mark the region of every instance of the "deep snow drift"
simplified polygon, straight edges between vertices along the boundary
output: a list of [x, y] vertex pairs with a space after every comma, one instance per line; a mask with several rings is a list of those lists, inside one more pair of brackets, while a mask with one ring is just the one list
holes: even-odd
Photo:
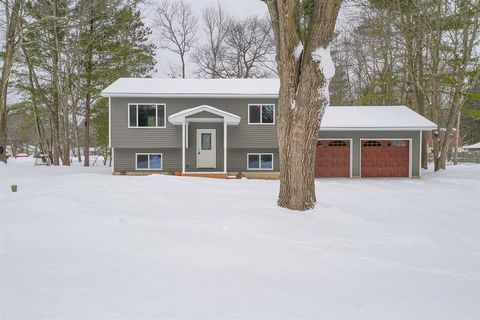
[[[478, 319], [479, 315], [480, 166], [461, 165], [436, 174], [428, 173], [421, 180], [395, 179], [350, 180], [346, 179], [319, 180], [317, 184], [318, 206], [308, 213], [297, 213], [275, 207], [278, 181], [242, 180], [221, 180], [153, 175], [146, 177], [111, 176], [109, 168], [69, 168], [33, 167], [33, 159], [22, 159], [0, 167], [0, 319], [133, 318], [306, 318], [351, 319]], [[18, 184], [18, 193], [10, 192], [10, 184]]]

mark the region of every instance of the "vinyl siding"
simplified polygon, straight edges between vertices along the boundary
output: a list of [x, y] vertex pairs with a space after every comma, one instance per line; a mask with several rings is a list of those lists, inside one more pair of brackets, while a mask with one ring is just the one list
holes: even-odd
[[[135, 153], [162, 153], [163, 157], [163, 168], [162, 172], [181, 171], [182, 156], [182, 152], [180, 148], [114, 148], [114, 172], [124, 171], [135, 171]], [[274, 153], [274, 166], [273, 171], [279, 171], [279, 162], [278, 149], [268, 148], [244, 148], [238, 149], [228, 149], [227, 162], [228, 172], [247, 172], [247, 153]], [[188, 158], [186, 152], [186, 164], [190, 164], [186, 171], [198, 172], [203, 171], [209, 172], [213, 170], [196, 170], [196, 154], [193, 151]], [[220, 159], [217, 151], [217, 163], [218, 167], [215, 171], [223, 171], [223, 145], [221, 151], [221, 157]], [[251, 170], [257, 172], [260, 170]], [[268, 172], [273, 170], [264, 170]], [[218, 151], [218, 141], [217, 143], [217, 149]]]
[[188, 116], [187, 118], [218, 118], [218, 119], [222, 118], [221, 116], [205, 111], [201, 111], [203, 112], [199, 112], [193, 115]]
[[[135, 159], [136, 153], [162, 153], [162, 172], [177, 171], [181, 170], [181, 164], [182, 158], [181, 149], [167, 148], [114, 148], [114, 171], [116, 172], [124, 170], [127, 171], [135, 171]], [[150, 171], [155, 171], [153, 170], [147, 170]]]
[[[418, 130], [414, 132], [402, 131], [380, 131], [376, 132], [366, 131], [348, 131], [344, 132], [336, 131], [322, 131], [319, 138], [351, 138], [353, 151], [352, 158], [352, 175], [357, 178], [360, 174], [360, 139], [371, 138], [387, 139], [390, 138], [401, 138], [412, 139], [412, 156], [411, 160], [412, 172], [413, 177], [419, 176], [420, 144], [420, 138]], [[123, 170], [130, 171], [135, 171], [135, 153], [163, 153], [163, 171], [181, 171], [182, 155], [181, 148], [114, 148], [114, 171], [119, 171]], [[228, 172], [247, 172], [247, 153], [274, 153], [274, 167], [273, 171], [279, 171], [280, 166], [278, 148], [228, 148], [227, 163]], [[186, 151], [186, 161], [187, 171], [196, 171], [196, 136], [193, 135], [197, 128], [202, 128], [208, 125], [210, 129], [212, 124], [198, 123], [190, 125], [189, 129], [190, 133], [190, 137], [195, 137], [189, 141], [189, 147]], [[213, 124], [217, 131], [217, 171], [223, 171], [223, 128], [221, 124]]]
[[[229, 126], [228, 139], [228, 148], [276, 148], [278, 145], [275, 125], [248, 125], [248, 104], [276, 104], [277, 99], [267, 99], [263, 98], [259, 99], [247, 98], [243, 99], [207, 98], [122, 98], [111, 97], [111, 146], [115, 148], [180, 148], [181, 144], [181, 126], [177, 125], [173, 125], [168, 122], [168, 116], [186, 109], [203, 105], [209, 105], [242, 117], [238, 126]], [[153, 103], [166, 105], [166, 115], [167, 119], [165, 128], [128, 128], [128, 103]], [[214, 117], [209, 113], [200, 115], [202, 118], [203, 116]], [[274, 111], [278, 116], [278, 109]]]

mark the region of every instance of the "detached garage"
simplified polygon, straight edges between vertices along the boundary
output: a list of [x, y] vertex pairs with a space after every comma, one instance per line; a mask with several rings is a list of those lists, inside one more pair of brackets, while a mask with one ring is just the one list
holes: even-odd
[[317, 143], [315, 172], [317, 177], [419, 177], [421, 173], [421, 142], [422, 132], [434, 130], [438, 127], [432, 122], [405, 106], [332, 107], [327, 108], [321, 124], [320, 135]]

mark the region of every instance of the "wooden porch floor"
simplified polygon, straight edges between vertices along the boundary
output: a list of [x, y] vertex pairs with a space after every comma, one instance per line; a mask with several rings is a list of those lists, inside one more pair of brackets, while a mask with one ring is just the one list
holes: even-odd
[[201, 172], [197, 173], [184, 173], [180, 174], [183, 176], [196, 177], [210, 178], [223, 179], [227, 179], [229, 178], [227, 174], [225, 173], [216, 173]]

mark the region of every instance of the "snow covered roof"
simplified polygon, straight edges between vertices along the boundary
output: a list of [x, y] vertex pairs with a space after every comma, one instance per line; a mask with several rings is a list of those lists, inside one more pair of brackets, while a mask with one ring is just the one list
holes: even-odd
[[437, 125], [409, 108], [405, 106], [342, 106], [327, 107], [321, 124], [321, 130], [327, 131], [328, 130], [403, 130], [432, 130], [437, 128]]
[[279, 89], [279, 79], [180, 79], [158, 78], [120, 78], [113, 83], [100, 93], [104, 96], [121, 97], [123, 96], [127, 97], [254, 97], [277, 98]]
[[480, 142], [474, 144], [473, 145], [465, 146], [462, 148], [467, 149], [480, 149]]

